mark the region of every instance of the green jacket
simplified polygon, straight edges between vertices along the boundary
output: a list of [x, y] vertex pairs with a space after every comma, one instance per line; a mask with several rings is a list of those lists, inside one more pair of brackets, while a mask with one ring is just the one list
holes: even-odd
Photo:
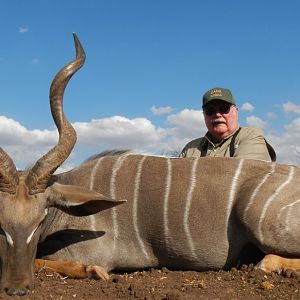
[[[237, 134], [233, 145], [234, 151], [232, 157], [242, 158], [263, 160], [267, 161], [271, 161], [271, 155], [274, 162], [276, 155], [273, 149], [266, 141], [263, 133], [261, 129], [250, 127], [242, 127]], [[230, 145], [234, 135], [235, 135], [235, 132], [230, 135], [217, 144], [212, 142], [210, 133], [208, 132], [204, 137], [193, 140], [188, 143], [183, 149], [180, 155], [182, 157], [197, 157], [201, 156], [218, 157], [230, 157]]]

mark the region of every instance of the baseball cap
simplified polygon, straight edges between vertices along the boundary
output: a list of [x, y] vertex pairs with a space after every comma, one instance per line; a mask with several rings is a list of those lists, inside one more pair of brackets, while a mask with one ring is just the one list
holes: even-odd
[[235, 101], [230, 90], [225, 88], [217, 87], [216, 87], [207, 91], [203, 96], [203, 103], [202, 108], [204, 108], [207, 104], [213, 100], [221, 100], [227, 102], [231, 104], [236, 105]]

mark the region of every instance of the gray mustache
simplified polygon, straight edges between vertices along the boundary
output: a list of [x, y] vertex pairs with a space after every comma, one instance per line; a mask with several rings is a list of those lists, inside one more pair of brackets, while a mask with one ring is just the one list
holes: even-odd
[[219, 124], [224, 123], [226, 122], [220, 119], [212, 119], [211, 122], [213, 124]]

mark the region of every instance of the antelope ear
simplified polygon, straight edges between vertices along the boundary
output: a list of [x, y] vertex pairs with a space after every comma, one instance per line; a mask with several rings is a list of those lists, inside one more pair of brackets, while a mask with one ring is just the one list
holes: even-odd
[[117, 200], [111, 199], [104, 195], [92, 190], [87, 189], [83, 187], [71, 185], [64, 185], [57, 183], [55, 183], [46, 189], [46, 194], [49, 206], [54, 206], [59, 208], [73, 215], [82, 216], [94, 214], [98, 212], [121, 204], [127, 201], [125, 200]]

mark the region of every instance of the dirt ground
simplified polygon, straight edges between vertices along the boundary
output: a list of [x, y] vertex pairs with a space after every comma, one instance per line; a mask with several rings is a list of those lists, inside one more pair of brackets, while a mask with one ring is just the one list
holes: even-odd
[[273, 273], [267, 274], [250, 266], [243, 266], [241, 270], [200, 272], [188, 271], [170, 271], [166, 269], [120, 274], [111, 274], [109, 281], [100, 281], [87, 279], [83, 280], [78, 280], [65, 278], [55, 273], [43, 269], [36, 272], [35, 285], [35, 289], [29, 294], [23, 297], [9, 297], [4, 294], [0, 294], [0, 299], [20, 299], [24, 300], [31, 299], [63, 299], [67, 300], [86, 299], [151, 299], [160, 300], [195, 299], [199, 300], [204, 299], [214, 300], [241, 299], [245, 300], [252, 299], [300, 299], [300, 276], [293, 272], [288, 271], [280, 275]]

